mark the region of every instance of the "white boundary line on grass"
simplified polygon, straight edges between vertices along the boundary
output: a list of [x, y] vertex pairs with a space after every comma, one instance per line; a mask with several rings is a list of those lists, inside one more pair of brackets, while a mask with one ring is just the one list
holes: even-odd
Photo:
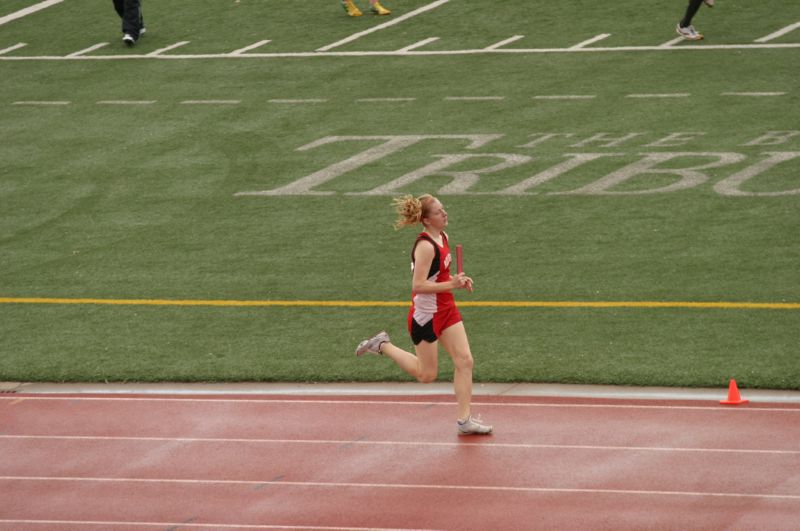
[[65, 0], [45, 0], [39, 3], [20, 10], [0, 18], [0, 26], [12, 21], [60, 3]]
[[589, 45], [599, 41], [607, 38], [611, 36], [611, 34], [600, 34], [592, 38], [579, 43], [569, 48], [574, 50], [583, 48]]
[[200, 485], [254, 485], [258, 486], [335, 488], [386, 489], [454, 491], [544, 493], [623, 495], [669, 496], [727, 498], [764, 499], [800, 501], [800, 495], [760, 493], [724, 492], [669, 491], [616, 489], [566, 488], [497, 486], [489, 485], [456, 485], [381, 483], [321, 482], [258, 480], [196, 479], [138, 478], [46, 476], [0, 476], [0, 481], [32, 481], [52, 483], [60, 482], [69, 483], [87, 482], [112, 484], [114, 483], [147, 484]]
[[163, 54], [163, 52], [173, 49], [189, 42], [185, 41], [147, 54], [127, 55], [83, 55], [75, 57], [63, 56], [18, 56], [0, 55], [0, 61], [52, 61], [75, 60], [122, 60], [145, 59], [181, 60], [226, 59], [270, 59], [324, 57], [396, 57], [423, 56], [450, 56], [492, 54], [544, 54], [567, 53], [592, 53], [670, 51], [700, 52], [717, 50], [800, 49], [800, 43], [772, 44], [746, 44], [683, 46], [630, 46], [608, 47], [556, 48], [495, 48], [491, 47], [479, 49], [447, 50], [374, 51], [328, 52], [297, 52], [251, 53], [234, 54], [230, 53], [202, 54]]
[[316, 52], [324, 52], [356, 40], [361, 37], [386, 28], [392, 26], [430, 10], [434, 9], [450, 1], [451, 0], [437, 0], [437, 1], [412, 11], [383, 24], [376, 26], [364, 31], [353, 34], [341, 40], [319, 48]]
[[397, 50], [397, 52], [405, 52], [422, 47], [426, 45], [436, 41], [440, 39], [439, 37], [432, 37], [417, 42]]

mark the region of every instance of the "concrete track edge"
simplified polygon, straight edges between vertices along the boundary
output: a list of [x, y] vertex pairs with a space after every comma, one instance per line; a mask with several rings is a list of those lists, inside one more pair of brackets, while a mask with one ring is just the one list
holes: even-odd
[[[354, 396], [447, 395], [453, 392], [451, 383], [420, 384], [416, 383], [184, 383], [40, 383], [0, 382], [0, 393], [51, 394], [101, 394], [244, 395], [325, 396]], [[707, 400], [718, 401], [727, 398], [727, 388], [695, 388], [643, 387], [600, 385], [535, 384], [521, 383], [475, 383], [473, 391], [474, 396], [507, 396], [664, 400]], [[800, 404], [800, 391], [782, 390], [747, 389], [739, 386], [741, 397], [755, 403], [785, 403]]]

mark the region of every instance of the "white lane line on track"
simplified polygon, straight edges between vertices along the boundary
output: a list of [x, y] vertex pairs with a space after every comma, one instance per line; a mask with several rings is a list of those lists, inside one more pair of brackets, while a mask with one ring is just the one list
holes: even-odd
[[669, 491], [614, 489], [565, 488], [463, 485], [409, 484], [327, 482], [276, 481], [268, 480], [227, 480], [195, 479], [139, 478], [125, 478], [22, 476], [0, 476], [0, 481], [21, 481], [54, 483], [58, 482], [73, 483], [85, 482], [106, 483], [201, 485], [248, 485], [311, 488], [397, 489], [408, 490], [443, 490], [491, 492], [554, 493], [577, 494], [632, 495], [729, 498], [785, 500], [800, 501], [800, 495], [758, 493], [724, 492]]
[[270, 529], [299, 530], [329, 531], [435, 531], [433, 530], [424, 530], [392, 528], [376, 528], [316, 526], [273, 525], [269, 524], [230, 524], [186, 522], [161, 522], [125, 521], [75, 520], [11, 519], [0, 519], [0, 524], [27, 525], [63, 526], [76, 527], [95, 526], [106, 528], [127, 526], [144, 527], [155, 527], [161, 529], [184, 529], [195, 528], [226, 529]]
[[385, 23], [373, 27], [367, 30], [353, 34], [345, 38], [317, 49], [317, 52], [324, 52], [356, 40], [364, 36], [372, 33], [400, 23], [408, 19], [419, 15], [449, 2], [449, 0], [437, 0], [437, 1], [395, 18]]
[[798, 22], [787, 26], [775, 32], [768, 35], [755, 40], [754, 42], [760, 43], [764, 43], [773, 40], [799, 28], [800, 28], [800, 22]]
[[[354, 400], [286, 399], [220, 398], [212, 397], [208, 398], [119, 396], [94, 396], [80, 395], [50, 396], [17, 394], [4, 395], [0, 394], [0, 400], [9, 400], [22, 403], [26, 401], [57, 401], [72, 402], [77, 401], [150, 402], [203, 403], [280, 404], [303, 405], [381, 405], [397, 407], [402, 405], [421, 406], [441, 406], [452, 407], [455, 401], [412, 401], [390, 400]], [[494, 407], [503, 408], [563, 408], [612, 409], [669, 410], [698, 411], [709, 411], [739, 414], [769, 412], [800, 413], [800, 407], [775, 408], [771, 407], [755, 407], [752, 403], [743, 407], [714, 405], [710, 406], [615, 404], [573, 404], [506, 402], [495, 403], [476, 401], [472, 405], [488, 408]]]
[[106, 436], [49, 435], [0, 435], [0, 440], [65, 441], [140, 442], [218, 444], [268, 444], [286, 445], [290, 444], [331, 446], [351, 445], [385, 447], [479, 447], [487, 449], [538, 450], [544, 449], [563, 450], [613, 451], [618, 452], [707, 453], [767, 455], [780, 456], [793, 456], [800, 455], [800, 450], [741, 449], [725, 448], [654, 447], [632, 446], [543, 444], [525, 443], [506, 443], [484, 442], [480, 443], [460, 442], [414, 441], [329, 440], [319, 439], [270, 439], [248, 438], [202, 438], [180, 437]]
[[52, 6], [63, 2], [63, 0], [46, 0], [43, 1], [5, 16], [0, 17], [0, 26], [12, 21], [23, 17]]

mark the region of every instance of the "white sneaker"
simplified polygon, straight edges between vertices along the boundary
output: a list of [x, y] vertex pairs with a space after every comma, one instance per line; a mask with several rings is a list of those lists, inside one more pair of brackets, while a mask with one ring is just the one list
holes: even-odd
[[475, 419], [471, 414], [464, 422], [459, 421], [457, 422], [459, 435], [486, 435], [491, 434], [493, 427], [490, 425], [483, 424], [480, 418]]
[[704, 38], [702, 34], [698, 33], [692, 25], [685, 27], [681, 27], [679, 23], [676, 27], [676, 32], [684, 38], [684, 39], [693, 41], [697, 40], [701, 40]]
[[136, 40], [131, 34], [125, 33], [122, 39], [125, 44], [129, 47], [131, 47], [135, 44]]
[[356, 349], [355, 353], [357, 356], [361, 356], [366, 353], [371, 353], [373, 354], [382, 355], [380, 348], [383, 343], [390, 342], [390, 339], [388, 335], [385, 331], [381, 331], [376, 335], [359, 343]]
[[715, 0], [704, 0], [704, 2], [708, 7], [713, 8], [715, 4]]

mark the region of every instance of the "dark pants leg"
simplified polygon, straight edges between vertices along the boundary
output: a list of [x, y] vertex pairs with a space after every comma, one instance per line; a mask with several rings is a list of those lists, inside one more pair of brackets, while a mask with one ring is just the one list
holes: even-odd
[[703, 0], [689, 0], [689, 2], [685, 14], [684, 18], [681, 20], [680, 25], [682, 27], [686, 27], [690, 25], [693, 18], [699, 9], [703, 2]]
[[138, 38], [141, 28], [143, 24], [141, 12], [141, 0], [113, 0], [115, 9], [122, 19], [122, 31], [133, 36], [134, 38]]

